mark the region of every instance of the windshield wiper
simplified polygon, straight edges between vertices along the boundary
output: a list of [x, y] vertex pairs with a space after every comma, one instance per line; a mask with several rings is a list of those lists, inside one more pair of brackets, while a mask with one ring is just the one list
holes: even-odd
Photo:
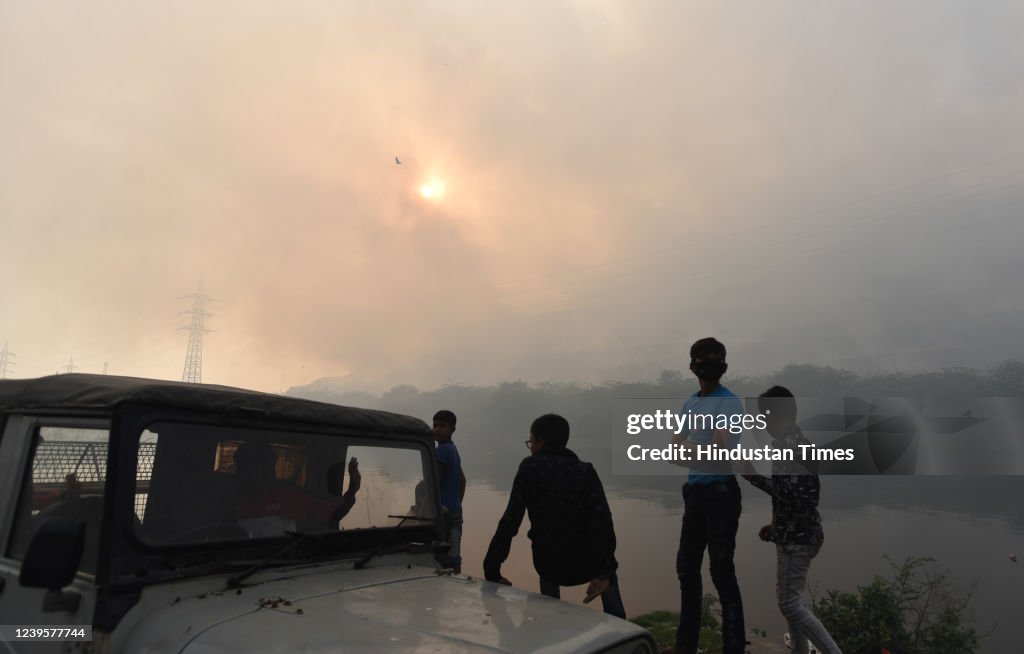
[[[205, 560], [197, 562], [183, 563], [179, 561], [171, 563], [148, 565], [133, 572], [124, 573], [110, 582], [112, 586], [121, 584], [131, 586], [158, 582], [169, 579], [178, 579], [189, 576], [223, 573], [244, 568], [243, 563], [221, 560]], [[248, 561], [244, 565], [248, 567]]]
[[310, 538], [315, 536], [319, 538], [319, 534], [311, 533], [302, 533], [287, 531], [284, 533], [293, 538], [286, 546], [237, 575], [228, 578], [227, 582], [229, 588], [238, 588], [244, 580], [284, 555], [294, 547]]
[[394, 533], [403, 525], [406, 520], [414, 520], [432, 522], [436, 519], [413, 516], [408, 516], [388, 515], [387, 518], [401, 518], [397, 525], [391, 528], [378, 545], [365, 556], [354, 564], [354, 569], [362, 569], [383, 547]]

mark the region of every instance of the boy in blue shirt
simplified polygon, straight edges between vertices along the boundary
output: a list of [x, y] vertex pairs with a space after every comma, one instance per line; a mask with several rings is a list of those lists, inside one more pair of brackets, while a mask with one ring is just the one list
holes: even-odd
[[[722, 614], [723, 654], [743, 654], [745, 650], [745, 632], [742, 602], [733, 560], [741, 506], [741, 494], [730, 463], [693, 463], [687, 483], [683, 487], [684, 509], [676, 567], [681, 589], [681, 612], [675, 647], [669, 650], [678, 654], [696, 654], [699, 635], [703, 592], [701, 570], [705, 548], [708, 553], [712, 580], [718, 592]], [[742, 401], [718, 382], [727, 369], [725, 346], [714, 338], [704, 338], [695, 342], [690, 349], [690, 370], [699, 379], [700, 390], [687, 400], [681, 414], [713, 414], [716, 423], [724, 415], [731, 425], [732, 416], [744, 413]], [[739, 434], [705, 425], [681, 432], [674, 442], [686, 446], [712, 443], [720, 447], [735, 447], [739, 442]]]
[[456, 428], [456, 416], [451, 410], [440, 410], [433, 416], [433, 432], [437, 446], [435, 452], [439, 470], [441, 502], [448, 510], [453, 524], [449, 536], [449, 562], [455, 573], [461, 573], [461, 541], [463, 526], [462, 501], [465, 491], [466, 480], [462, 470], [461, 461], [458, 451], [451, 438]]

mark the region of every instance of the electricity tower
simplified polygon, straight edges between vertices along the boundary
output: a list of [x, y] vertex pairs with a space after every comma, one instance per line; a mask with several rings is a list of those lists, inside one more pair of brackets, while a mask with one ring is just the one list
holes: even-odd
[[189, 339], [183, 373], [182, 381], [192, 383], [201, 383], [202, 371], [203, 336], [211, 330], [205, 329], [205, 319], [214, 316], [205, 310], [206, 303], [213, 300], [203, 293], [203, 282], [200, 278], [196, 292], [183, 298], [191, 298], [193, 302], [192, 310], [181, 313], [192, 315], [190, 325], [178, 329], [187, 329], [189, 333]]
[[5, 341], [2, 348], [0, 351], [0, 379], [5, 379], [7, 374], [8, 367], [14, 365], [14, 361], [9, 360], [17, 355], [8, 351], [8, 343]]

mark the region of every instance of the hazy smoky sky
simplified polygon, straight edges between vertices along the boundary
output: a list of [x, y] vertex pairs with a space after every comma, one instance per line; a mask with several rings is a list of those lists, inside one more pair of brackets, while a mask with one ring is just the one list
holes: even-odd
[[859, 370], [978, 365], [1024, 355], [1024, 212], [1024, 5], [1014, 2], [496, 2], [429, 2], [3, 3], [0, 7], [0, 338], [15, 355], [9, 378], [51, 374], [73, 359], [79, 371], [180, 379], [187, 341], [189, 299], [201, 276], [212, 302], [202, 379], [270, 391], [351, 373], [350, 386], [378, 389], [405, 382], [428, 388], [445, 384], [653, 377], [662, 368], [685, 368], [689, 342], [713, 334], [727, 343], [734, 372], [763, 372], [790, 362], [829, 364]]

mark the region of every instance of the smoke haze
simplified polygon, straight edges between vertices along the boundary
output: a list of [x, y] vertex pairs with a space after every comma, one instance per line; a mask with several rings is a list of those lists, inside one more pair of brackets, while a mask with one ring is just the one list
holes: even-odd
[[[1018, 331], [1024, 317], [1024, 220], [1024, 49], [1024, 6], [1010, 2], [802, 3], [565, 2], [179, 3], [164, 7], [118, 3], [6, 3], [0, 9], [0, 232], [3, 240], [0, 337], [17, 356], [7, 376], [49, 375], [73, 358], [77, 370], [175, 379], [182, 375], [190, 300], [199, 278], [212, 298], [202, 380], [271, 391], [347, 375], [338, 385], [378, 390], [406, 382], [428, 388], [446, 384], [654, 377], [663, 368], [685, 368], [689, 343], [712, 334], [727, 343], [734, 372], [760, 373], [795, 361], [871, 370], [982, 366], [1024, 354]], [[436, 178], [446, 187], [440, 200], [422, 197], [421, 186]]]

